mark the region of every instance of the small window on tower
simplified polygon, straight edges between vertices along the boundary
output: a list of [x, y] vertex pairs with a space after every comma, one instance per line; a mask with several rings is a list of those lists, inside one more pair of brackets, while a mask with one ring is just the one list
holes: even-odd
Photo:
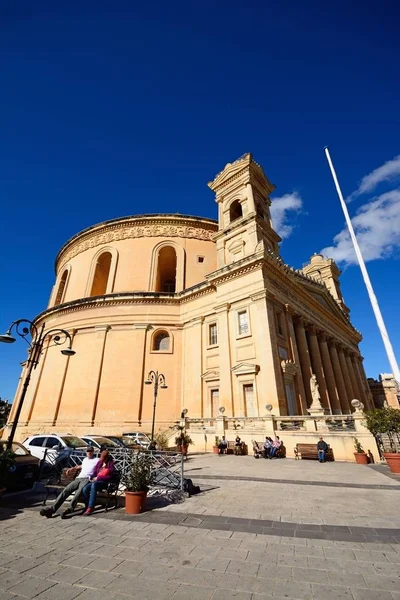
[[198, 256], [197, 258], [197, 262], [199, 263], [203, 263], [204, 261], [204, 256]]
[[242, 217], [243, 215], [242, 207], [240, 202], [238, 201], [240, 200], [235, 200], [230, 206], [229, 215], [230, 213], [230, 222], [231, 222]]

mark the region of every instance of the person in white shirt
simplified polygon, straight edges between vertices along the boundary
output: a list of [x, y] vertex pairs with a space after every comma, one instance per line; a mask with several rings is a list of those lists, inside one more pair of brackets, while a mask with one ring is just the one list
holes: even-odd
[[94, 457], [94, 448], [91, 446], [87, 446], [87, 456], [83, 460], [82, 465], [67, 469], [66, 474], [68, 476], [72, 476], [76, 473], [78, 473], [74, 479], [65, 487], [56, 499], [53, 505], [50, 507], [45, 508], [40, 511], [40, 515], [50, 518], [56, 513], [58, 509], [69, 496], [75, 491], [75, 495], [70, 504], [70, 508], [64, 510], [61, 514], [61, 518], [66, 518], [68, 514], [72, 513], [75, 509], [78, 501], [83, 489], [90, 480], [99, 461], [99, 457]]

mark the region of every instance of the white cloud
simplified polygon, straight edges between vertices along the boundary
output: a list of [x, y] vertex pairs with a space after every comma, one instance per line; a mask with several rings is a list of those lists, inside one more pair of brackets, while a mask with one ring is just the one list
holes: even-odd
[[[365, 261], [387, 258], [393, 255], [400, 246], [400, 188], [385, 193], [361, 206], [352, 220], [353, 226]], [[347, 228], [335, 236], [332, 246], [322, 249], [321, 253], [333, 259], [339, 263], [353, 264], [357, 262], [352, 243]], [[369, 177], [380, 169], [377, 169], [368, 176]]]
[[294, 213], [297, 213], [301, 210], [303, 202], [300, 196], [296, 191], [292, 193], [283, 195], [283, 196], [272, 199], [271, 208], [271, 216], [274, 229], [284, 239], [288, 238], [292, 233], [294, 226], [288, 223], [288, 220], [292, 217]]
[[388, 161], [365, 176], [363, 178], [357, 190], [348, 197], [348, 201], [362, 194], [373, 191], [380, 183], [387, 181], [393, 180], [400, 177], [400, 155]]

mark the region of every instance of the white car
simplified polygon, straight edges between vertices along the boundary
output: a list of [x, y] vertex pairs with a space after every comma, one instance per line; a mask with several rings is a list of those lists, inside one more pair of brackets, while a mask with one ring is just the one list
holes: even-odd
[[145, 434], [142, 432], [128, 432], [121, 435], [131, 438], [134, 443], [140, 446], [145, 449], [147, 449], [151, 441], [149, 437]]
[[71, 434], [64, 434], [51, 433], [47, 434], [38, 434], [30, 436], [22, 443], [30, 452], [34, 456], [42, 460], [44, 457], [47, 448], [46, 458], [48, 456], [50, 460], [47, 462], [53, 462], [59, 451], [64, 449], [79, 450], [85, 451], [88, 444], [80, 438]]

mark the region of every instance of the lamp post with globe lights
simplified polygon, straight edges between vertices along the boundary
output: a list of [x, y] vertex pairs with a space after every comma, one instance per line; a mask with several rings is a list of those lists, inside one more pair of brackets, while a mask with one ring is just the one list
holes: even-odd
[[[11, 449], [22, 408], [29, 385], [32, 373], [37, 366], [43, 350], [44, 342], [46, 338], [53, 342], [49, 347], [68, 343], [68, 347], [61, 350], [62, 355], [69, 357], [77, 354], [72, 348], [72, 338], [67, 330], [56, 328], [45, 331], [45, 322], [39, 330], [34, 322], [27, 319], [19, 319], [11, 324], [6, 333], [0, 336], [0, 342], [10, 344], [15, 342], [16, 338], [11, 334], [14, 329], [16, 334], [27, 342], [29, 346], [26, 375], [23, 383], [21, 396], [16, 410], [10, 434], [7, 443], [7, 448]], [[29, 335], [31, 339], [29, 342]]]
[[151, 370], [149, 373], [147, 379], [143, 382], [147, 385], [154, 384], [154, 393], [153, 416], [152, 421], [151, 442], [155, 441], [154, 440], [155, 417], [156, 413], [156, 406], [158, 394], [158, 388], [165, 389], [168, 387], [165, 382], [165, 376], [157, 371]]

